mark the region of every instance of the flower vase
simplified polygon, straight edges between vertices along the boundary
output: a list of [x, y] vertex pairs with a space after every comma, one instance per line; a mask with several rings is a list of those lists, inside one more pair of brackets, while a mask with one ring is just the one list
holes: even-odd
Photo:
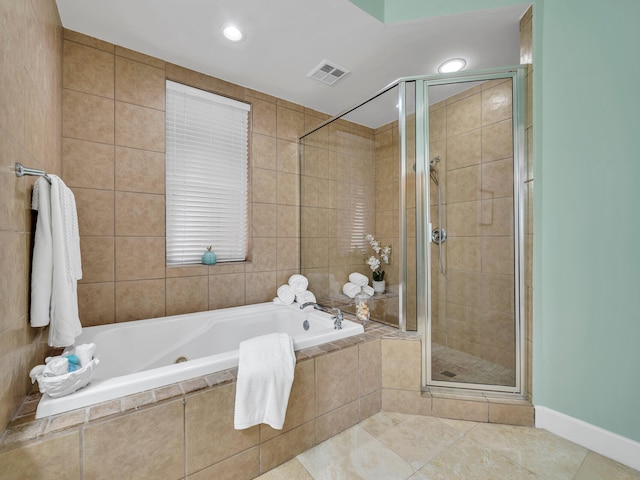
[[378, 281], [374, 280], [372, 282], [373, 289], [375, 293], [384, 293], [386, 286], [385, 280]]
[[216, 263], [217, 262], [217, 258], [216, 254], [212, 250], [212, 246], [208, 246], [207, 249], [203, 254], [201, 258], [202, 263], [206, 265], [212, 265]]

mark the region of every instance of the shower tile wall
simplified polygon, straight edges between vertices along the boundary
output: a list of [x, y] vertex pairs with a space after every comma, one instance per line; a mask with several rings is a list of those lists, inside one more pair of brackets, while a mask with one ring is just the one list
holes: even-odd
[[0, 369], [2, 376], [0, 391], [0, 431], [4, 429], [30, 386], [27, 374], [42, 356], [45, 348], [40, 329], [31, 328], [28, 322], [30, 255], [34, 223], [31, 210], [31, 193], [36, 177], [15, 177], [14, 164], [18, 161], [27, 167], [43, 169], [55, 174], [61, 174], [61, 132], [62, 28], [55, 0], [3, 0], [0, 4], [0, 154], [2, 165], [0, 172], [0, 280]]
[[381, 234], [375, 230], [378, 215], [375, 183], [378, 172], [374, 159], [373, 130], [340, 119], [306, 137], [301, 164], [301, 244], [302, 273], [309, 277], [310, 287], [319, 299], [343, 301], [348, 300], [342, 293], [342, 286], [347, 282], [349, 273], [356, 271], [371, 277], [370, 270], [364, 262], [366, 255], [372, 253], [363, 235], [368, 233]]
[[[328, 117], [298, 105], [251, 90], [65, 29], [64, 36], [63, 128], [62, 137], [63, 178], [75, 193], [78, 207], [84, 276], [78, 287], [80, 316], [84, 326], [119, 322], [269, 301], [275, 296], [276, 288], [299, 268], [299, 173], [296, 138]], [[251, 219], [249, 260], [245, 262], [177, 267], [165, 267], [164, 98], [165, 78], [252, 103], [252, 123], [250, 176], [251, 186]]]

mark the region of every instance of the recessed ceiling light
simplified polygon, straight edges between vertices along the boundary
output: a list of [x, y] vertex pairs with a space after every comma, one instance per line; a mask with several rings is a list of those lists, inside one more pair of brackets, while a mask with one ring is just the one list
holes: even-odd
[[227, 26], [223, 29], [223, 33], [226, 38], [231, 41], [237, 42], [243, 39], [243, 34], [236, 26], [230, 25], [228, 26]]
[[438, 72], [443, 73], [449, 73], [456, 72], [464, 68], [467, 63], [464, 59], [460, 58], [452, 59], [446, 61], [438, 67]]

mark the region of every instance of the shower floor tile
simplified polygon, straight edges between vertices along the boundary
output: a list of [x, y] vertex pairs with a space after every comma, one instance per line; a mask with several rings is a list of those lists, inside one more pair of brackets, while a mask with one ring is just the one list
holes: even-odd
[[259, 477], [263, 480], [375, 479], [398, 480], [523, 479], [611, 480], [640, 480], [640, 472], [636, 471], [541, 429], [451, 420], [396, 413], [382, 412], [298, 455], [294, 459]]
[[465, 383], [475, 383], [489, 385], [500, 385], [513, 386], [515, 382], [515, 374], [514, 370], [491, 362], [476, 356], [447, 347], [434, 343], [432, 345], [432, 380], [449, 381]]

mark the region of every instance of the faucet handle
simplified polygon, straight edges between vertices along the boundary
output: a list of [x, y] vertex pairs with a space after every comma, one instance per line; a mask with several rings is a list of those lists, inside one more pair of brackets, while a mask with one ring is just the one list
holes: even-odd
[[344, 320], [343, 315], [340, 309], [335, 307], [334, 308], [337, 312], [332, 318], [334, 321], [334, 329], [339, 330], [343, 329], [342, 328], [342, 321]]

